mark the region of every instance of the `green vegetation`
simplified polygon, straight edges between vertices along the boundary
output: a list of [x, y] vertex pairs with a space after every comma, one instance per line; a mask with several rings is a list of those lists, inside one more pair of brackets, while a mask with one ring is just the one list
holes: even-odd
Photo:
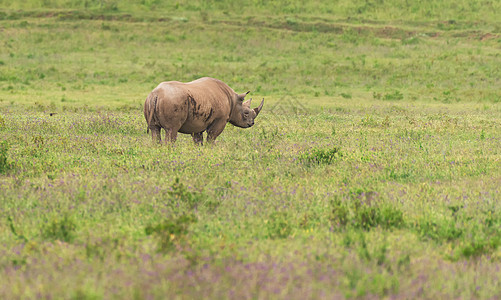
[[[181, 298], [251, 299], [384, 298], [500, 298], [498, 269], [501, 263], [501, 54], [501, 5], [495, 1], [272, 1], [175, 1], [54, 0], [0, 1], [0, 237], [0, 298], [150, 299]], [[250, 90], [255, 99], [265, 98], [264, 108], [251, 129], [241, 129], [228, 125], [214, 145], [194, 146], [190, 136], [180, 134], [175, 145], [155, 145], [147, 133], [142, 107], [147, 94], [162, 80], [188, 81], [203, 76], [217, 77], [239, 92]]]

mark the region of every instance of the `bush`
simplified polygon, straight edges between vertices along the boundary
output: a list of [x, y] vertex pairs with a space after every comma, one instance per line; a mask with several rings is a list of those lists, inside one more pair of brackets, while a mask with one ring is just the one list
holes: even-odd
[[349, 209], [343, 202], [338, 199], [335, 199], [335, 200], [331, 202], [331, 214], [330, 218], [333, 224], [337, 225], [338, 226], [346, 226], [349, 220], [349, 213], [350, 213]]
[[398, 228], [402, 227], [404, 224], [403, 214], [401, 210], [392, 206], [385, 204], [363, 202], [359, 199], [347, 200], [344, 204], [340, 199], [336, 199], [331, 202], [331, 214], [329, 217], [331, 224], [340, 227], [348, 227], [359, 228], [365, 230], [369, 230], [378, 226], [385, 229]]
[[400, 210], [392, 206], [388, 205], [383, 205], [380, 209], [381, 218], [380, 223], [383, 228], [398, 228], [403, 226], [404, 224], [403, 212]]
[[175, 201], [187, 205], [189, 209], [196, 209], [199, 205], [206, 197], [204, 194], [190, 191], [188, 189], [184, 184], [180, 182], [179, 178], [176, 178], [174, 183], [171, 185], [172, 190], [168, 192], [169, 196]]
[[352, 220], [353, 226], [367, 230], [371, 229], [373, 227], [377, 227], [380, 223], [381, 217], [379, 212], [379, 208], [364, 204], [362, 205], [355, 206], [354, 212]]
[[396, 90], [392, 93], [388, 93], [383, 96], [383, 100], [402, 100], [404, 97], [402, 93], [400, 91]]
[[308, 153], [303, 153], [300, 157], [300, 161], [304, 162], [307, 165], [314, 165], [331, 164], [335, 158], [342, 156], [338, 147], [327, 149], [314, 149]]
[[4, 142], [0, 143], [0, 173], [3, 173], [10, 169], [10, 165], [8, 162], [8, 157], [9, 143], [8, 145], [7, 141], [2, 141]]
[[491, 238], [477, 237], [472, 240], [466, 241], [464, 245], [460, 248], [460, 254], [467, 258], [480, 256], [484, 254], [490, 253], [498, 248], [501, 242], [500, 238], [497, 235]]
[[57, 240], [65, 242], [71, 242], [74, 238], [74, 233], [76, 229], [76, 225], [73, 219], [66, 215], [62, 219], [56, 218], [52, 219], [44, 228], [42, 234], [43, 237], [48, 239]]
[[151, 235], [155, 236], [158, 240], [158, 251], [163, 253], [173, 250], [177, 246], [181, 246], [187, 242], [187, 237], [189, 233], [189, 227], [191, 224], [196, 222], [196, 218], [191, 214], [183, 214], [183, 215], [170, 219], [165, 220], [162, 222], [155, 225], [150, 225], [145, 228], [146, 235]]
[[420, 235], [424, 237], [429, 238], [436, 241], [451, 241], [457, 239], [463, 235], [463, 229], [456, 226], [456, 222], [450, 218], [442, 218], [436, 217], [432, 219], [422, 217], [417, 223], [417, 229]]
[[290, 236], [292, 232], [292, 228], [288, 214], [283, 212], [273, 212], [269, 217], [267, 224], [268, 237], [272, 239], [281, 239], [286, 238]]

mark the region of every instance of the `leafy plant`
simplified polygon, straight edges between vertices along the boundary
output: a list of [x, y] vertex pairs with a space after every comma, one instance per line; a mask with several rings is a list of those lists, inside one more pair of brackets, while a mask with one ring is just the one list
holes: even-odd
[[342, 156], [338, 147], [334, 147], [329, 149], [314, 149], [307, 153], [303, 153], [300, 157], [300, 161], [304, 162], [307, 165], [317, 165], [330, 164], [338, 157]]
[[10, 146], [7, 141], [4, 141], [0, 143], [0, 173], [3, 173], [7, 171], [11, 167], [8, 161], [8, 151]]
[[267, 226], [268, 237], [272, 239], [281, 239], [289, 237], [292, 231], [292, 225], [290, 220], [290, 216], [284, 212], [275, 212], [270, 215], [266, 224]]
[[455, 221], [450, 218], [437, 216], [432, 218], [430, 217], [422, 217], [418, 220], [416, 228], [420, 234], [424, 237], [432, 239], [438, 241], [451, 241], [457, 239], [463, 235], [463, 229], [457, 226]]
[[189, 231], [189, 227], [191, 224], [196, 222], [195, 216], [191, 214], [185, 214], [169, 219], [167, 219], [155, 225], [148, 225], [145, 229], [146, 235], [152, 235], [156, 237], [158, 242], [158, 251], [163, 252], [167, 252], [173, 250], [176, 246], [180, 246], [186, 243], [188, 237]]
[[347, 225], [350, 218], [350, 211], [348, 207], [340, 200], [336, 198], [336, 199], [331, 202], [331, 212], [330, 219], [332, 223], [338, 226], [345, 226]]
[[341, 93], [340, 96], [346, 99], [351, 99], [352, 97], [353, 96], [349, 93]]
[[398, 228], [402, 227], [405, 223], [404, 219], [403, 212], [395, 207], [388, 204], [386, 204], [379, 207], [380, 211], [379, 213], [380, 215], [380, 224], [383, 228], [387, 229], [392, 228]]
[[362, 126], [377, 127], [379, 125], [377, 121], [372, 115], [368, 114], [366, 114], [361, 120], [360, 122]]
[[18, 232], [15, 227], [12, 219], [9, 215], [7, 219], [9, 227], [9, 228], [14, 236], [19, 239], [21, 239], [25, 242], [29, 241], [28, 240], [23, 234]]
[[498, 235], [489, 238], [481, 237], [475, 237], [470, 240], [467, 240], [460, 248], [460, 254], [464, 257], [468, 258], [473, 257], [477, 257], [484, 254], [490, 253], [499, 247], [501, 240]]
[[189, 191], [187, 187], [181, 182], [177, 177], [171, 187], [172, 190], [167, 193], [171, 196], [171, 200], [180, 203], [187, 205], [190, 209], [194, 209], [198, 207], [207, 197], [206, 195], [193, 191]]
[[63, 218], [55, 217], [48, 222], [44, 227], [42, 231], [42, 237], [53, 240], [57, 240], [65, 242], [69, 242], [73, 241], [75, 231], [77, 227], [75, 222], [71, 216], [65, 215]]
[[388, 93], [383, 96], [383, 100], [402, 100], [404, 97], [402, 93], [400, 91], [396, 90], [394, 92]]
[[385, 229], [398, 228], [402, 227], [405, 224], [402, 211], [395, 207], [385, 204], [381, 204], [368, 201], [362, 201], [359, 199], [354, 199], [343, 202], [338, 199], [331, 201], [331, 213], [329, 217], [331, 224], [341, 228], [349, 227], [358, 228], [365, 230], [369, 230], [378, 226]]

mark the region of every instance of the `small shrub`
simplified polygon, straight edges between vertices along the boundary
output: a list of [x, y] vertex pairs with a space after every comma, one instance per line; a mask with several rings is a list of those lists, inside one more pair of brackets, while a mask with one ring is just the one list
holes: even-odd
[[405, 224], [402, 211], [395, 207], [385, 204], [380, 204], [369, 201], [362, 201], [359, 199], [348, 200], [344, 203], [337, 199], [331, 202], [331, 213], [329, 217], [331, 224], [343, 228], [350, 227], [362, 229], [367, 231], [372, 228], [381, 227], [385, 229], [400, 228]]
[[463, 235], [463, 229], [456, 227], [456, 223], [451, 219], [443, 218], [439, 218], [437, 217], [433, 219], [425, 218], [421, 218], [417, 223], [417, 229], [420, 234], [424, 237], [432, 239], [438, 241], [451, 241], [457, 239]]
[[151, 235], [155, 236], [158, 240], [158, 251], [163, 253], [173, 250], [177, 246], [184, 245], [187, 241], [187, 237], [189, 233], [189, 227], [191, 224], [196, 222], [196, 218], [191, 214], [183, 214], [183, 215], [176, 217], [172, 219], [168, 219], [158, 224], [154, 225], [150, 225], [145, 228], [146, 235]]
[[370, 206], [366, 204], [362, 204], [364, 205], [355, 206], [353, 220], [352, 220], [355, 227], [361, 228], [365, 230], [369, 230], [373, 227], [377, 227], [380, 223], [381, 218], [378, 207]]
[[501, 242], [500, 238], [497, 235], [491, 238], [477, 237], [472, 240], [468, 240], [460, 249], [460, 254], [466, 258], [475, 257], [481, 256], [481, 255], [490, 253], [498, 248]]
[[351, 99], [352, 97], [352, 95], [348, 93], [342, 93], [339, 95], [345, 99]]
[[73, 219], [66, 215], [61, 219], [57, 218], [57, 217], [48, 222], [43, 229], [42, 236], [45, 238], [53, 240], [57, 240], [65, 242], [71, 242], [74, 238], [74, 233], [77, 227]]
[[188, 189], [184, 184], [180, 182], [179, 178], [176, 178], [174, 183], [171, 185], [172, 190], [168, 192], [168, 193], [172, 199], [179, 203], [183, 203], [187, 205], [190, 209], [194, 209], [198, 207], [206, 197], [204, 194], [190, 191]]
[[289, 237], [292, 231], [292, 227], [289, 218], [288, 214], [281, 212], [273, 212], [269, 217], [267, 224], [268, 237], [272, 239], [281, 239]]
[[14, 225], [14, 223], [11, 217], [9, 215], [7, 219], [9, 227], [9, 228], [14, 236], [19, 239], [21, 239], [25, 241], [23, 242], [28, 242], [28, 240], [22, 233], [18, 233], [18, 229], [17, 231]]
[[287, 24], [292, 26], [294, 25], [298, 25], [298, 20], [293, 17], [287, 17], [286, 20]]
[[485, 253], [486, 252], [488, 248], [487, 244], [485, 240], [480, 240], [482, 241], [470, 241], [464, 245], [461, 249], [461, 254], [465, 257], [469, 258], [470, 257], [475, 257]]
[[384, 205], [384, 206], [380, 208], [380, 212], [381, 218], [380, 223], [382, 227], [387, 228], [398, 228], [403, 226], [404, 224], [403, 212], [400, 210], [392, 206], [388, 205]]
[[387, 115], [381, 123], [381, 126], [384, 127], [388, 127], [392, 124], [391, 123], [389, 116]]
[[332, 223], [338, 226], [346, 226], [349, 220], [349, 209], [343, 202], [338, 199], [335, 199], [335, 200], [331, 202], [331, 214], [330, 219]]
[[388, 93], [383, 96], [383, 100], [402, 100], [404, 97], [402, 93], [399, 91], [397, 90], [391, 93]]
[[103, 261], [105, 260], [107, 255], [111, 249], [117, 249], [123, 246], [124, 239], [119, 236], [113, 237], [107, 237], [95, 239], [88, 239], [85, 245], [85, 251], [87, 259], [97, 259]]
[[331, 164], [334, 160], [336, 158], [342, 156], [342, 155], [337, 147], [332, 147], [334, 148], [326, 149], [313, 149], [312, 151], [308, 153], [304, 153], [300, 156], [300, 160], [308, 165], [314, 165]]
[[377, 121], [372, 115], [366, 114], [360, 121], [362, 126], [375, 127], [377, 127], [379, 125]]
[[10, 165], [8, 162], [8, 155], [9, 145], [7, 141], [4, 141], [0, 143], [0, 173], [3, 173], [10, 169]]
[[420, 41], [419, 37], [415, 36], [407, 38], [405, 38], [401, 40], [402, 44], [405, 45], [415, 45], [420, 43]]

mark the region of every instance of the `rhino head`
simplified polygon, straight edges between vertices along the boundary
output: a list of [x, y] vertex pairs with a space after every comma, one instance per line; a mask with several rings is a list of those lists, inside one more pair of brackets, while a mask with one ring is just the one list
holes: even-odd
[[248, 93], [238, 94], [237, 97], [236, 104], [232, 113], [229, 121], [232, 125], [243, 128], [248, 128], [254, 125], [254, 120], [262, 109], [264, 102], [264, 97], [258, 108], [251, 109], [250, 107], [252, 99], [248, 100], [244, 102], [244, 98], [250, 91], [246, 92]]

